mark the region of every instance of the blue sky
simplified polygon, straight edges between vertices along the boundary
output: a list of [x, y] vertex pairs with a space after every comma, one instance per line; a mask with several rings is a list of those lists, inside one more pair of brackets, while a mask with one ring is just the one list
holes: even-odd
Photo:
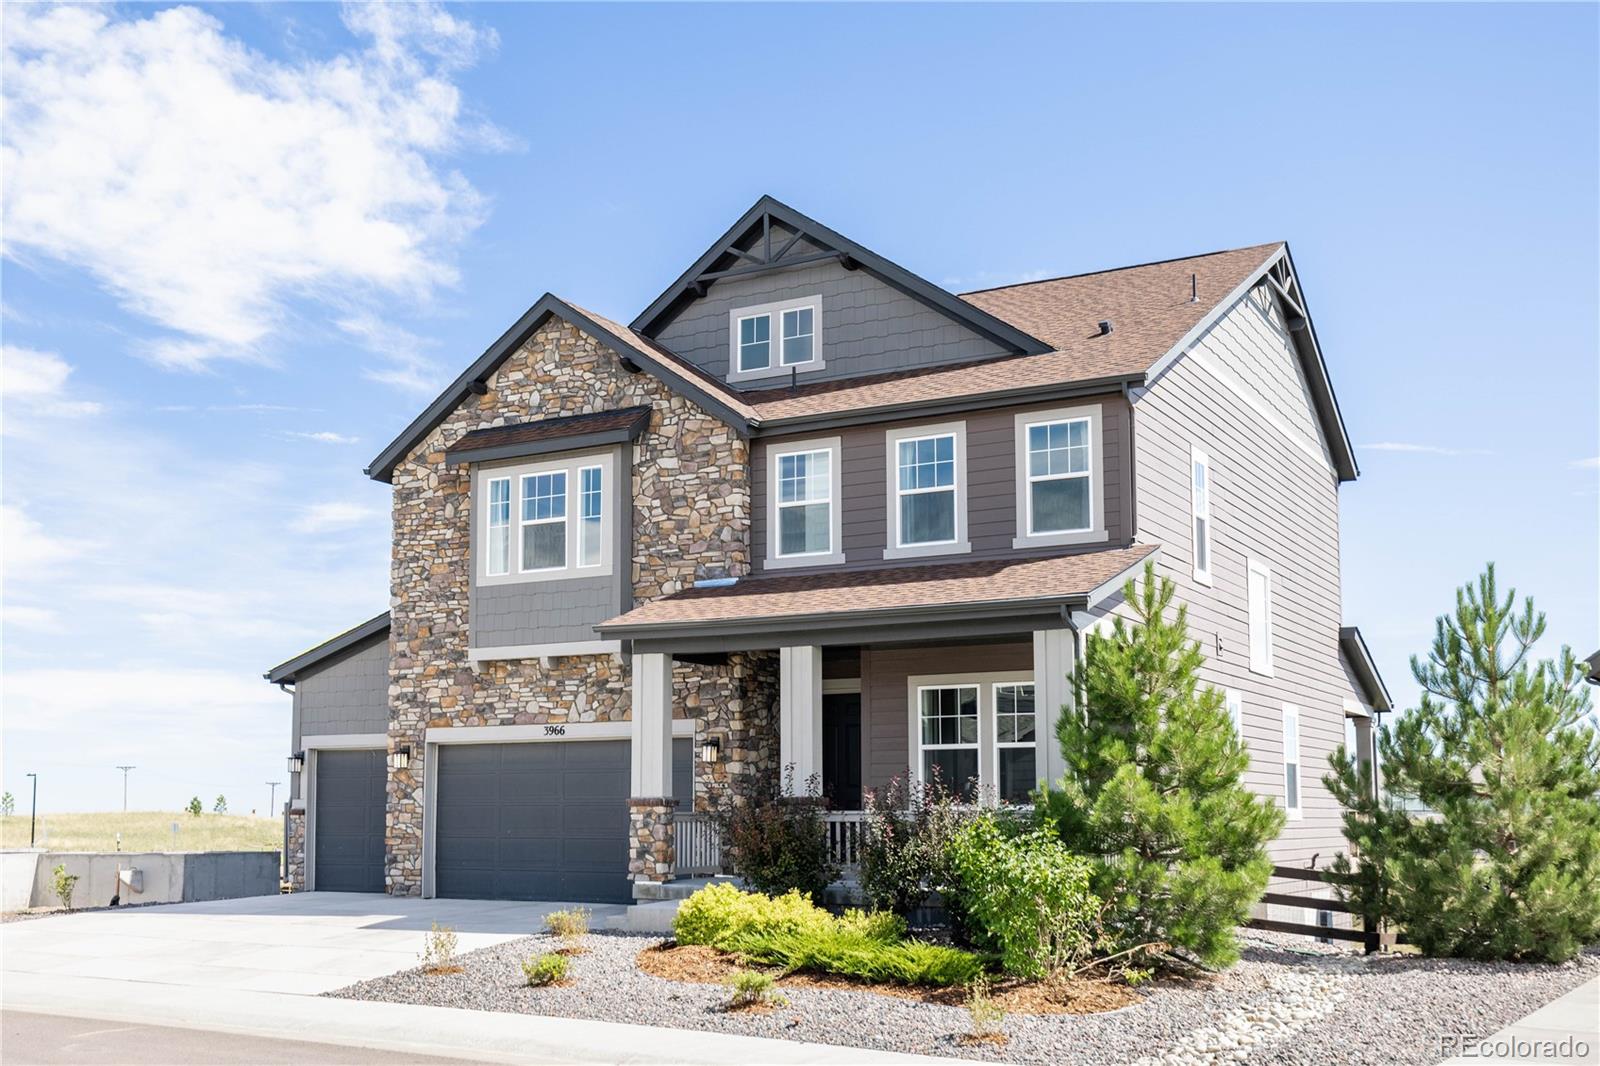
[[1597, 620], [1600, 157], [1595, 6], [476, 6], [391, 8], [259, 4], [4, 10], [3, 259], [4, 784], [26, 809], [26, 770], [39, 772], [43, 811], [102, 809], [121, 803], [120, 763], [133, 763], [132, 806], [176, 808], [194, 794], [265, 811], [269, 780], [283, 780], [290, 700], [260, 679], [263, 669], [387, 606], [387, 493], [360, 470], [430, 397], [547, 289], [625, 321], [761, 194], [769, 192], [932, 280], [958, 290], [1289, 239], [1364, 473], [1342, 496], [1345, 618], [1363, 628], [1397, 697], [1413, 698], [1406, 656], [1425, 650], [1434, 618], [1487, 559], [1549, 613], [1552, 638], [1586, 653], [1600, 642]]

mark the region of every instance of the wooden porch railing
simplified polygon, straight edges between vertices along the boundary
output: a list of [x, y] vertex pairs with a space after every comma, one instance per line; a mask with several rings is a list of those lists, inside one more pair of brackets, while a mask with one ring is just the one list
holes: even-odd
[[676, 857], [675, 872], [680, 877], [714, 876], [723, 872], [720, 833], [717, 823], [710, 814], [697, 812], [677, 813], [674, 820]]
[[840, 867], [848, 877], [858, 872], [861, 860], [862, 838], [865, 827], [866, 813], [861, 811], [830, 811], [824, 815], [828, 833], [829, 859]]

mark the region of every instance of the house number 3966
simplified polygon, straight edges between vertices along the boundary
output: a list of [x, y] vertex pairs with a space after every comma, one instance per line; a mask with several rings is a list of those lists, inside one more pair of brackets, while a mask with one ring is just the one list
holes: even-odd
[[546, 725], [544, 728], [544, 735], [549, 736], [564, 736], [567, 728], [563, 725]]

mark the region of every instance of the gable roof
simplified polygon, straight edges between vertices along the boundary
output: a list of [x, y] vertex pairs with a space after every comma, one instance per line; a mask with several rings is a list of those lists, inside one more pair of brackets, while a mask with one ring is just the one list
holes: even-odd
[[364, 471], [376, 481], [390, 482], [395, 467], [470, 394], [481, 391], [489, 376], [550, 318], [556, 317], [574, 326], [613, 350], [630, 370], [649, 372], [730, 424], [738, 433], [747, 434], [754, 411], [737, 393], [635, 331], [546, 293], [425, 409], [411, 424], [376, 456]]
[[376, 643], [381, 638], [386, 640], [391, 624], [390, 613], [387, 611], [318, 645], [274, 667], [263, 675], [269, 682], [283, 684], [295, 682], [300, 674], [315, 667], [321, 666], [346, 654]]
[[[763, 196], [674, 282], [631, 322], [634, 330], [653, 337], [665, 319], [687, 301], [697, 297], [723, 273], [718, 266], [749, 257], [733, 250], [756, 230], [778, 222], [850, 267], [863, 269], [898, 290], [971, 329], [1004, 348], [1023, 355], [1047, 352], [1051, 346], [1012, 323], [960, 298], [879, 255], [770, 196]], [[789, 261], [778, 259], [747, 268], [751, 270], [784, 267]], [[798, 257], [792, 262], [815, 261], [809, 257]]]

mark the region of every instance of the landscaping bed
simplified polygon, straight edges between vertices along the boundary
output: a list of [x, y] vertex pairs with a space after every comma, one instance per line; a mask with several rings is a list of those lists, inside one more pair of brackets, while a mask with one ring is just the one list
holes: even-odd
[[[1307, 941], [1245, 931], [1243, 960], [1224, 974], [1197, 981], [1159, 980], [1134, 992], [1135, 1001], [1119, 1009], [1085, 1014], [1008, 1014], [1002, 1025], [1009, 1041], [1003, 1046], [963, 1043], [971, 1021], [956, 992], [932, 993], [878, 986], [869, 992], [839, 979], [797, 975], [776, 983], [788, 1005], [764, 1011], [727, 1010], [728, 990], [720, 985], [722, 964], [708, 948], [682, 955], [673, 978], [657, 976], [680, 949], [661, 950], [662, 937], [592, 932], [583, 938], [584, 953], [571, 956], [567, 985], [527, 988], [521, 964], [532, 955], [559, 950], [562, 941], [551, 935], [533, 936], [459, 956], [460, 973], [430, 976], [413, 969], [328, 993], [332, 997], [524, 1013], [713, 1031], [904, 1052], [1040, 1064], [1161, 1063], [1436, 1063], [1442, 1035], [1486, 1036], [1600, 973], [1600, 953], [1592, 950], [1561, 966], [1426, 960], [1404, 955], [1367, 957], [1319, 948]], [[938, 1001], [940, 994], [954, 996], [956, 1005]]]

